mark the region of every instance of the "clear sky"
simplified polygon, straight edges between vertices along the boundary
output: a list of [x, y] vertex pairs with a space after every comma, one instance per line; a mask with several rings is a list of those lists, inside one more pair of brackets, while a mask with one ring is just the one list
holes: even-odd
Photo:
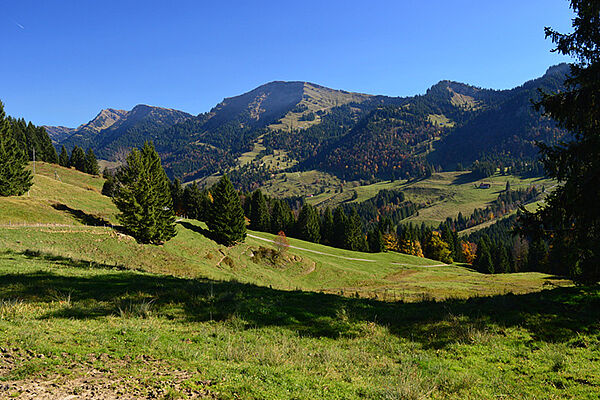
[[2, 2], [0, 17], [0, 35], [3, 44], [0, 65], [0, 97], [10, 115], [27, 118], [37, 124], [76, 126], [91, 119], [103, 108], [129, 109], [140, 103], [179, 109], [195, 114], [207, 111], [224, 98], [240, 94], [272, 80], [302, 80], [349, 91], [400, 96], [419, 94], [440, 80], [449, 79], [495, 89], [510, 88], [542, 74], [551, 65], [570, 60], [548, 51], [553, 47], [544, 37], [543, 26], [551, 26], [563, 32], [570, 31], [572, 14], [567, 0], [394, 0], [208, 1], [19, 0]]

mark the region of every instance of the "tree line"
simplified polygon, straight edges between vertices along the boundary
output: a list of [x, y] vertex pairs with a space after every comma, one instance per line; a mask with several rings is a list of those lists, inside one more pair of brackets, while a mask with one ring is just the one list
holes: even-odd
[[93, 175], [99, 175], [99, 167], [97, 159], [92, 149], [90, 147], [85, 153], [82, 148], [78, 146], [74, 146], [70, 155], [67, 151], [64, 144], [58, 157], [58, 164], [64, 167], [68, 168], [72, 167], [79, 171]]

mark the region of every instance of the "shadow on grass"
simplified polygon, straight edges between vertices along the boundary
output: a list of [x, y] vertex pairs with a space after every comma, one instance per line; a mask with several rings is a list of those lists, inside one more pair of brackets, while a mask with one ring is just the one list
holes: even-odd
[[[221, 322], [236, 316], [244, 322], [245, 328], [277, 326], [296, 331], [300, 335], [335, 338], [357, 336], [371, 323], [387, 327], [392, 334], [420, 343], [426, 348], [443, 348], [456, 342], [468, 342], [488, 331], [499, 332], [504, 328], [516, 326], [527, 328], [536, 339], [552, 342], [564, 342], [576, 338], [581, 333], [591, 333], [599, 331], [600, 287], [587, 287], [554, 288], [537, 293], [521, 295], [510, 294], [464, 300], [428, 301], [417, 303], [392, 303], [309, 292], [277, 290], [249, 284], [201, 279], [188, 279], [134, 272], [96, 269], [93, 273], [75, 270], [51, 272], [7, 273], [0, 274], [0, 298], [37, 302], [51, 302], [68, 294], [68, 307], [47, 314], [44, 318], [64, 317], [82, 319], [113, 315], [140, 317], [154, 315], [184, 322], [216, 320]], [[62, 258], [57, 262], [80, 269], [80, 262]], [[0, 259], [10, 259], [11, 253], [0, 253]], [[25, 257], [36, 258], [35, 253], [28, 253]], [[40, 260], [48, 260], [40, 255]]]
[[202, 235], [209, 239], [214, 241], [220, 244], [224, 244], [219, 241], [219, 238], [210, 231], [207, 229], [205, 229], [200, 226], [199, 225], [184, 221], [178, 221], [177, 223], [181, 225], [181, 226], [194, 232]]
[[74, 209], [64, 204], [58, 203], [52, 205], [52, 207], [57, 210], [66, 212], [72, 216], [78, 221], [85, 225], [92, 226], [113, 226], [110, 222], [104, 218], [100, 216], [89, 214], [81, 210]]
[[468, 173], [464, 173], [456, 177], [451, 183], [451, 185], [461, 185], [469, 183], [473, 183], [479, 180], [480, 180], [478, 176], [472, 172]]

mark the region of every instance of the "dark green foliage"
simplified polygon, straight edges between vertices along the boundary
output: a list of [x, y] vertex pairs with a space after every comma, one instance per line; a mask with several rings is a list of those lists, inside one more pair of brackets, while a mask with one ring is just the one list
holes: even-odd
[[79, 171], [84, 172], [86, 167], [86, 159], [85, 154], [82, 148], [75, 146], [72, 151], [70, 157], [69, 164], [72, 168], [73, 167]]
[[19, 146], [26, 150], [26, 155], [28, 160], [32, 161], [35, 151], [35, 159], [38, 161], [43, 161], [51, 163], [58, 163], [58, 156], [44, 127], [37, 127], [30, 122], [26, 123], [23, 119], [16, 119], [9, 117], [8, 119], [13, 138], [15, 139]]
[[99, 173], [99, 168], [97, 160], [95, 155], [92, 149], [90, 148], [86, 151], [85, 157], [85, 161], [84, 168], [83, 172], [93, 175], [98, 175]]
[[581, 282], [594, 283], [600, 281], [600, 207], [598, 203], [600, 194], [600, 108], [600, 2], [587, 0], [571, 0], [571, 7], [577, 16], [573, 21], [574, 32], [570, 34], [561, 34], [547, 27], [546, 34], [556, 45], [555, 51], [575, 58], [577, 62], [571, 65], [570, 75], [565, 82], [566, 90], [557, 93], [549, 91], [543, 94], [537, 108], [573, 134], [568, 140], [555, 145], [540, 144], [542, 159], [547, 174], [561, 182], [555, 191], [547, 197], [545, 204], [535, 213], [526, 212], [520, 220], [521, 232], [531, 237], [530, 258], [535, 258], [541, 247], [541, 240], [549, 241], [551, 250], [549, 261], [554, 264], [551, 268]]
[[265, 197], [259, 189], [253, 192], [250, 204], [250, 225], [251, 229], [265, 232], [270, 230], [270, 216]]
[[117, 182], [116, 180], [114, 171], [111, 171], [107, 169], [106, 168], [103, 172], [103, 176], [105, 179], [105, 181], [102, 188], [102, 194], [108, 197], [113, 197], [117, 186]]
[[294, 217], [292, 212], [288, 204], [281, 200], [274, 200], [272, 208], [271, 219], [271, 232], [275, 234], [279, 233], [281, 231], [285, 232], [289, 232], [293, 225], [294, 221]]
[[58, 160], [59, 165], [63, 166], [68, 168], [70, 166], [70, 162], [69, 155], [64, 145], [63, 145], [61, 149], [61, 151]]
[[324, 212], [322, 216], [321, 225], [321, 243], [328, 245], [333, 246], [334, 242], [335, 242], [334, 237], [335, 228], [334, 227], [334, 218], [331, 210], [328, 206]]
[[183, 192], [182, 202], [183, 206], [183, 213], [189, 218], [203, 221], [207, 221], [211, 204], [212, 204], [206, 190], [201, 190], [195, 182], [186, 186]]
[[169, 185], [169, 181], [161, 165], [160, 159], [152, 144], [146, 142], [141, 150], [133, 149], [127, 158], [127, 162], [118, 172], [116, 176], [118, 183], [113, 199], [120, 212], [118, 218], [125, 228], [129, 232], [141, 243], [160, 244], [169, 240], [176, 235], [175, 224], [175, 219]]
[[357, 251], [365, 251], [367, 246], [365, 238], [362, 233], [360, 217], [357, 212], [356, 208], [353, 208], [349, 217], [345, 219], [344, 231], [343, 240], [343, 248], [350, 250]]
[[342, 207], [337, 207], [333, 213], [334, 229], [333, 243], [331, 244], [335, 247], [341, 248], [345, 248], [345, 238], [346, 234], [345, 232], [348, 218], [345, 213]]
[[228, 246], [244, 240], [246, 236], [246, 223], [243, 209], [241, 205], [239, 194], [235, 190], [227, 175], [224, 175], [211, 189], [211, 193], [213, 201], [209, 210], [207, 224], [210, 231], [218, 242]]
[[473, 265], [478, 271], [482, 273], [493, 274], [495, 270], [494, 269], [494, 264], [493, 259], [491, 253], [491, 243], [488, 237], [484, 235], [480, 241], [477, 245], [478, 246], [475, 261]]
[[368, 251], [374, 253], [378, 253], [384, 251], [384, 245], [383, 236], [380, 230], [376, 228], [374, 228], [367, 233], [367, 239]]
[[501, 245], [495, 247], [493, 250], [494, 255], [493, 259], [494, 263], [494, 273], [506, 273], [511, 272], [510, 262], [509, 257], [508, 251], [504, 245], [500, 244]]
[[495, 164], [490, 162], [482, 162], [476, 161], [471, 167], [471, 174], [474, 179], [483, 179], [491, 176], [495, 174], [497, 168]]
[[180, 216], [185, 214], [184, 212], [185, 206], [183, 201], [184, 191], [180, 180], [176, 178], [173, 182], [170, 183], [170, 190], [172, 199], [173, 207], [175, 214]]
[[24, 194], [32, 186], [32, 176], [29, 170], [26, 169], [27, 163], [27, 159], [24, 151], [17, 141], [13, 136], [12, 130], [10, 126], [10, 121], [6, 118], [2, 103], [0, 101], [0, 196], [16, 196]]
[[299, 214], [296, 226], [296, 233], [299, 238], [310, 242], [319, 243], [321, 239], [320, 230], [320, 219], [319, 215], [314, 207], [306, 203], [302, 208]]

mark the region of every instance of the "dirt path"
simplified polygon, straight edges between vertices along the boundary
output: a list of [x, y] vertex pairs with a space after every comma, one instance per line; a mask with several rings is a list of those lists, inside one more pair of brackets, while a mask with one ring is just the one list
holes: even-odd
[[[287, 247], [322, 255], [324, 255], [353, 261], [376, 262], [378, 260], [365, 259], [348, 257], [336, 255], [315, 250], [307, 249], [291, 245]], [[436, 267], [447, 266], [447, 264], [423, 265], [418, 265], [402, 263], [396, 263], [392, 262], [391, 264], [396, 265], [408, 267], [418, 267], [429, 268]], [[271, 243], [275, 243], [274, 240], [264, 238], [256, 236], [251, 234], [247, 234], [247, 236], [260, 240], [265, 241]]]
[[[376, 262], [376, 260], [365, 259], [348, 257], [336, 255], [315, 250], [307, 249], [291, 245], [287, 247], [291, 248], [309, 252], [316, 254], [329, 256], [347, 260], [354, 261], [372, 262]], [[274, 240], [264, 238], [256, 236], [251, 234], [247, 234], [247, 236], [256, 239], [264, 241], [271, 243], [275, 243]]]

